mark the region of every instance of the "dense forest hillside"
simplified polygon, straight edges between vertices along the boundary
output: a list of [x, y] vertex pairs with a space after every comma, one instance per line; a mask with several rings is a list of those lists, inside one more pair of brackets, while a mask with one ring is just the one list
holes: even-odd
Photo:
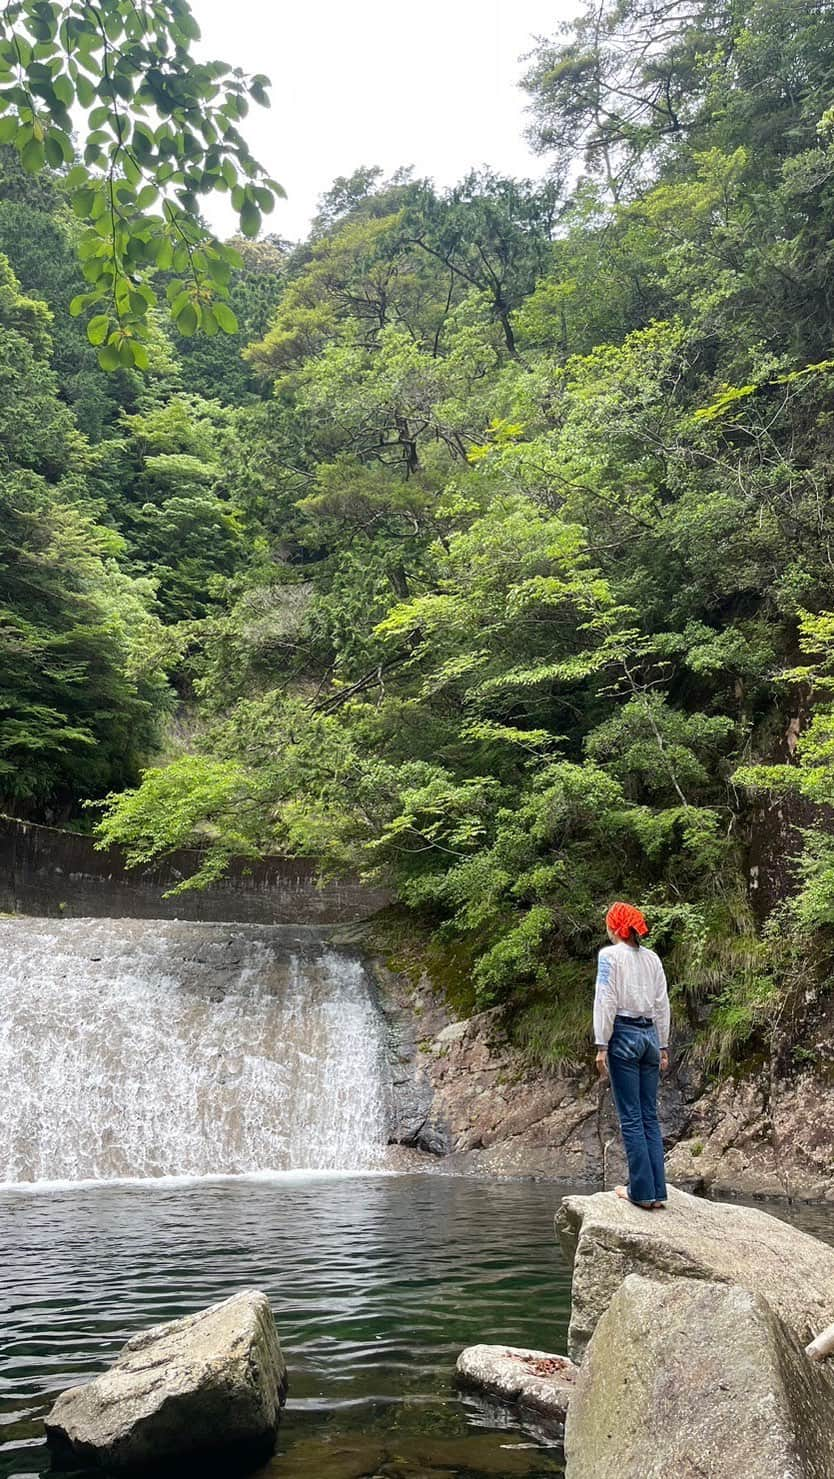
[[[602, 0], [531, 55], [526, 79], [533, 141], [549, 167], [543, 182], [504, 179], [483, 169], [446, 191], [404, 169], [388, 180], [372, 167], [333, 183], [306, 242], [243, 241], [229, 299], [240, 333], [194, 337], [153, 311], [147, 363], [104, 372], [69, 304], [82, 287], [63, 171], [29, 177], [5, 148], [0, 175], [0, 362], [2, 369], [0, 788], [4, 810], [99, 829], [139, 860], [187, 843], [204, 847], [203, 880], [235, 858], [292, 850], [393, 882], [401, 909], [388, 928], [400, 958], [425, 958], [466, 1008], [510, 1002], [515, 1039], [545, 1063], [575, 1054], [586, 1036], [588, 962], [599, 942], [601, 909], [614, 895], [641, 899], [708, 1063], [758, 1050], [796, 991], [826, 973], [834, 903], [834, 837], [824, 823], [834, 792], [834, 501], [831, 494], [834, 367], [834, 10], [824, 1]], [[749, 904], [749, 843], [753, 808], [783, 792], [803, 799], [806, 828], [793, 896], [763, 925]]]

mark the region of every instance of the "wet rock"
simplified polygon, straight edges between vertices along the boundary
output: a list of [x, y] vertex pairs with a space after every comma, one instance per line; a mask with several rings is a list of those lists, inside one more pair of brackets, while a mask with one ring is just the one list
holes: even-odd
[[437, 1157], [445, 1157], [451, 1149], [451, 1140], [448, 1127], [442, 1120], [437, 1121], [430, 1119], [421, 1125], [412, 1140], [401, 1142], [406, 1144], [411, 1143], [419, 1150]]
[[110, 1369], [86, 1384], [69, 1389], [58, 1398], [46, 1420], [47, 1437], [55, 1467], [102, 1468], [130, 1473], [196, 1470], [203, 1476], [209, 1469], [232, 1473], [253, 1467], [271, 1455], [287, 1387], [286, 1369], [267, 1296], [258, 1290], [246, 1290], [197, 1314], [150, 1328], [129, 1340]]
[[376, 989], [378, 1003], [385, 1023], [388, 1070], [388, 1144], [423, 1149], [433, 1153], [431, 1144], [422, 1144], [422, 1136], [432, 1114], [433, 1088], [425, 1070], [418, 1039], [425, 1030], [423, 1019], [427, 1014], [433, 1032], [448, 1019], [441, 1006], [432, 1001], [428, 988], [417, 990], [377, 959], [370, 959], [368, 964]]
[[563, 1424], [579, 1370], [568, 1358], [523, 1348], [480, 1344], [465, 1349], [459, 1357], [456, 1366], [457, 1378], [463, 1383], [500, 1400], [531, 1410], [551, 1420], [556, 1425]]
[[[415, 984], [395, 975], [377, 960], [371, 962], [388, 1026], [391, 1087], [390, 1141], [451, 1158], [448, 1169], [498, 1175], [531, 1175], [611, 1187], [626, 1178], [625, 1158], [610, 1089], [594, 1080], [588, 1063], [566, 1064], [555, 1071], [534, 1070], [508, 1039], [500, 1008], [455, 1021], [427, 976]], [[829, 1090], [834, 1074], [834, 1003], [816, 1003], [804, 1033], [811, 1046], [781, 1054], [778, 1073], [766, 1069], [739, 1080], [726, 1080], [707, 1089], [693, 1057], [683, 1059], [660, 1087], [660, 1116], [671, 1181], [688, 1189], [760, 1197], [834, 1201], [834, 1097]]]
[[810, 1069], [781, 1079], [764, 1072], [752, 1078], [724, 1081], [699, 1097], [692, 1106], [683, 1138], [672, 1150], [668, 1164], [669, 1174], [677, 1184], [708, 1190], [720, 1196], [732, 1192], [752, 1196], [822, 1200], [834, 1200], [834, 1101], [827, 1078]]
[[798, 1340], [762, 1297], [738, 1286], [678, 1278], [662, 1283], [632, 1274], [621, 1284], [596, 1327], [578, 1377], [568, 1413], [565, 1439], [568, 1479], [755, 1479], [829, 1479], [834, 1471], [834, 1381], [806, 1358]]
[[671, 1188], [666, 1210], [646, 1213], [610, 1193], [565, 1197], [556, 1218], [557, 1234], [573, 1266], [572, 1305], [568, 1347], [571, 1357], [579, 1361], [599, 1321], [624, 1278], [633, 1271], [661, 1280], [683, 1277], [738, 1284], [752, 1294], [764, 1296], [803, 1345], [834, 1319], [834, 1248], [755, 1208], [707, 1201]]
[[[447, 1157], [449, 1170], [487, 1174], [541, 1176], [568, 1181], [611, 1184], [622, 1179], [623, 1167], [619, 1131], [610, 1092], [596, 1081], [588, 1067], [566, 1065], [557, 1071], [532, 1070], [522, 1054], [507, 1040], [502, 1009], [493, 1009], [462, 1020], [454, 1020], [426, 976], [416, 984], [396, 975], [376, 960], [371, 963], [388, 1028], [391, 1095], [389, 1141]], [[682, 1133], [687, 1119], [683, 1097], [676, 1083], [667, 1079], [661, 1091], [661, 1120], [665, 1137], [675, 1138]]]

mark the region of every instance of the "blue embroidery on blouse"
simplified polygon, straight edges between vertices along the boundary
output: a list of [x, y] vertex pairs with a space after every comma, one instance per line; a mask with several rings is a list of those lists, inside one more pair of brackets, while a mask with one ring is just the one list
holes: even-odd
[[598, 958], [598, 967], [596, 984], [597, 988], [603, 988], [609, 985], [611, 977], [611, 967], [612, 963], [610, 957], [601, 951]]

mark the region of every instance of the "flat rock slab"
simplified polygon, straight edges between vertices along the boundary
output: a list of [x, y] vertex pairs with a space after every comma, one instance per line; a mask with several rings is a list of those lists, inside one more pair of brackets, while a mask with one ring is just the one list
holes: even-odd
[[480, 1344], [465, 1349], [458, 1358], [456, 1369], [459, 1380], [493, 1397], [530, 1409], [559, 1423], [563, 1423], [579, 1370], [568, 1358], [541, 1351], [506, 1346]]
[[58, 1398], [46, 1420], [46, 1435], [55, 1467], [102, 1468], [131, 1473], [199, 1470], [201, 1475], [218, 1467], [224, 1474], [243, 1471], [267, 1459], [274, 1448], [281, 1408], [286, 1398], [287, 1374], [268, 1297], [261, 1291], [245, 1290], [196, 1314], [150, 1328], [129, 1340], [109, 1370], [88, 1383], [67, 1390]]
[[682, 1278], [663, 1283], [631, 1274], [623, 1282], [597, 1325], [580, 1371], [565, 1425], [566, 1479], [831, 1479], [834, 1469], [834, 1380], [807, 1359], [794, 1333], [775, 1315], [765, 1299], [737, 1286]]
[[648, 1213], [608, 1193], [566, 1197], [556, 1217], [556, 1229], [567, 1257], [573, 1263], [572, 1306], [568, 1346], [570, 1357], [579, 1361], [598, 1323], [623, 1279], [633, 1271], [659, 1280], [681, 1277], [735, 1283], [755, 1295], [762, 1294], [803, 1345], [834, 1320], [834, 1248], [757, 1209], [741, 1205], [713, 1202], [670, 1189], [667, 1209]]

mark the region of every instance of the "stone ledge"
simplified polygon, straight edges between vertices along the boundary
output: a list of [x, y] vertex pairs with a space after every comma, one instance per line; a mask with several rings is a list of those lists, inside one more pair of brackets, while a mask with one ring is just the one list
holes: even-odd
[[563, 1424], [579, 1370], [568, 1358], [541, 1351], [507, 1346], [479, 1344], [464, 1350], [458, 1358], [456, 1371], [459, 1381], [497, 1399], [529, 1409], [559, 1425]]

